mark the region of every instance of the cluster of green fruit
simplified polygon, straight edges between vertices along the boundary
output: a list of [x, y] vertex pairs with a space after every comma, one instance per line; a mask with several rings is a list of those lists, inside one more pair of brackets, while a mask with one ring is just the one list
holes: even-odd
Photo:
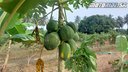
[[77, 42], [79, 39], [79, 37], [77, 31], [78, 27], [73, 22], [69, 22], [65, 24], [61, 27], [59, 27], [58, 22], [54, 20], [50, 20], [47, 26], [47, 32], [44, 38], [44, 47], [48, 50], [52, 50], [56, 48], [59, 48], [60, 56], [63, 60], [65, 60], [71, 57], [71, 56], [75, 51], [77, 48], [76, 40]]

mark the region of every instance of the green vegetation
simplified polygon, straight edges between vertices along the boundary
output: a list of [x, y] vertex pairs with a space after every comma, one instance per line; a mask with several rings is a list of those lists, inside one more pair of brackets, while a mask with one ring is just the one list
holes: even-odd
[[127, 61], [125, 58], [126, 54], [127, 56], [128, 50], [128, 43], [127, 39], [125, 35], [118, 35], [116, 38], [116, 49], [120, 51], [121, 52], [121, 56], [119, 60], [117, 61], [115, 60], [114, 62], [118, 62], [116, 64], [112, 64], [114, 68], [115, 66], [117, 70], [119, 72], [127, 72], [128, 68], [127, 70], [127, 64], [128, 66]]
[[124, 16], [124, 18], [119, 16], [117, 18], [113, 18], [110, 14], [109, 16], [105, 15], [93, 15], [88, 17], [84, 16], [86, 17], [82, 19], [84, 20], [80, 20], [78, 26], [79, 26], [78, 29], [79, 32], [85, 33], [89, 34], [100, 33], [104, 32], [107, 33], [112, 30], [113, 31], [114, 30], [118, 32], [119, 33], [123, 34], [127, 34], [127, 30], [123, 29], [124, 24], [127, 24], [127, 19], [128, 21], [127, 14], [125, 18]]
[[89, 34], [99, 33], [103, 32], [107, 32], [112, 29], [113, 29], [115, 24], [114, 19], [110, 18], [109, 17], [104, 15], [105, 16], [99, 15], [94, 15], [89, 17], [88, 17], [85, 19], [81, 20], [80, 24], [79, 25], [79, 32], [81, 32]]
[[97, 70], [96, 57], [95, 52], [94, 52], [90, 49], [88, 45], [88, 41], [83, 41], [80, 47], [80, 48], [77, 49], [71, 58], [66, 61], [66, 67], [67, 69], [72, 71], [73, 72], [86, 72], [84, 71], [89, 72], [96, 72]]

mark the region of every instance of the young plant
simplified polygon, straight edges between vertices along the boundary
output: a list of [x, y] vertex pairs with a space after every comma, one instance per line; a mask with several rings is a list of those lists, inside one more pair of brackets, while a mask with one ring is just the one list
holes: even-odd
[[120, 60], [118, 64], [120, 68], [120, 72], [124, 72], [123, 67], [124, 69], [124, 62], [125, 62], [124, 58], [127, 54], [128, 43], [127, 40], [126, 36], [122, 35], [118, 35], [116, 38], [116, 49], [120, 51], [122, 53], [121, 56]]

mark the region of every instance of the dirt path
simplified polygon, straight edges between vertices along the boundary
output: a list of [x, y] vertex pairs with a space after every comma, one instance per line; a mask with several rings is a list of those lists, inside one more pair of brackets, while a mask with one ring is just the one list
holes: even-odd
[[101, 54], [97, 55], [97, 60], [98, 68], [98, 72], [114, 72], [111, 66], [108, 62], [115, 60], [113, 59], [118, 59], [120, 55], [120, 53], [117, 53], [113, 54], [109, 54], [99, 55]]

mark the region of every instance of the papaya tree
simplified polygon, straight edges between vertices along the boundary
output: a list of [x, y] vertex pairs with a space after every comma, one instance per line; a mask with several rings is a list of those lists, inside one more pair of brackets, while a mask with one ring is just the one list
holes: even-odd
[[[72, 24], [71, 24], [67, 21], [66, 10], [72, 11], [70, 7], [71, 6], [73, 6], [73, 8], [77, 9], [81, 7], [87, 7], [95, 0], [42, 0], [44, 1], [40, 0], [4, 0], [0, 2], [0, 6], [2, 9], [3, 10], [7, 12], [8, 16], [3, 18], [5, 18], [5, 22], [4, 20], [0, 22], [0, 36], [4, 33], [6, 32], [4, 31], [10, 29], [8, 28], [13, 28], [15, 25], [20, 19], [21, 18], [26, 17], [24, 16], [29, 16], [33, 18], [39, 18], [39, 16], [43, 13], [41, 12], [45, 12], [47, 8], [47, 6], [52, 7], [52, 11], [49, 13], [40, 18], [41, 19], [45, 17], [46, 16], [51, 13], [51, 17], [53, 12], [54, 11], [58, 9], [58, 27], [55, 26], [57, 25], [51, 25], [51, 29], [50, 27], [51, 30], [52, 26], [54, 31], [49, 31], [51, 32], [46, 33], [45, 39], [47, 39], [51, 37], [53, 39], [48, 40], [44, 40], [44, 42], [49, 42], [48, 44], [55, 46], [53, 47], [58, 47], [59, 55], [58, 53], [59, 57], [58, 55], [59, 62], [58, 60], [58, 72], [64, 72], [63, 69], [64, 68], [63, 65], [64, 60], [62, 59], [66, 58], [70, 58], [71, 55], [69, 54], [65, 56], [64, 57], [66, 51], [69, 51], [70, 54], [72, 52], [68, 50], [70, 49], [68, 49], [65, 51], [60, 49], [66, 46], [68, 48], [70, 48], [71, 47], [69, 43], [68, 45], [69, 40], [73, 38], [74, 34], [76, 31], [76, 27]], [[59, 41], [56, 41], [56, 45], [51, 44], [51, 43], [54, 39]], [[48, 45], [44, 45], [46, 49], [47, 48], [50, 48], [46, 46]], [[58, 28], [57, 30], [55, 29], [54, 28]], [[36, 31], [37, 33], [38, 35], [38, 31]], [[38, 23], [38, 21], [35, 22]], [[64, 34], [65, 32], [66, 34], [66, 35]], [[41, 59], [37, 60], [40, 61], [40, 60]], [[50, 20], [49, 23], [51, 20], [50, 18]], [[14, 21], [13, 19], [14, 17]], [[37, 29], [36, 27], [35, 29]], [[67, 35], [67, 39], [66, 37]], [[57, 8], [54, 8], [55, 7]], [[63, 36], [64, 35], [66, 36]], [[61, 52], [62, 51], [64, 52]]]
[[125, 64], [126, 63], [127, 65], [127, 60], [126, 60], [123, 58], [127, 55], [128, 51], [128, 43], [127, 39], [125, 35], [118, 35], [116, 38], [116, 49], [121, 52], [121, 56], [118, 63], [119, 71], [122, 72], [126, 72], [128, 70], [125, 71], [124, 63]]

